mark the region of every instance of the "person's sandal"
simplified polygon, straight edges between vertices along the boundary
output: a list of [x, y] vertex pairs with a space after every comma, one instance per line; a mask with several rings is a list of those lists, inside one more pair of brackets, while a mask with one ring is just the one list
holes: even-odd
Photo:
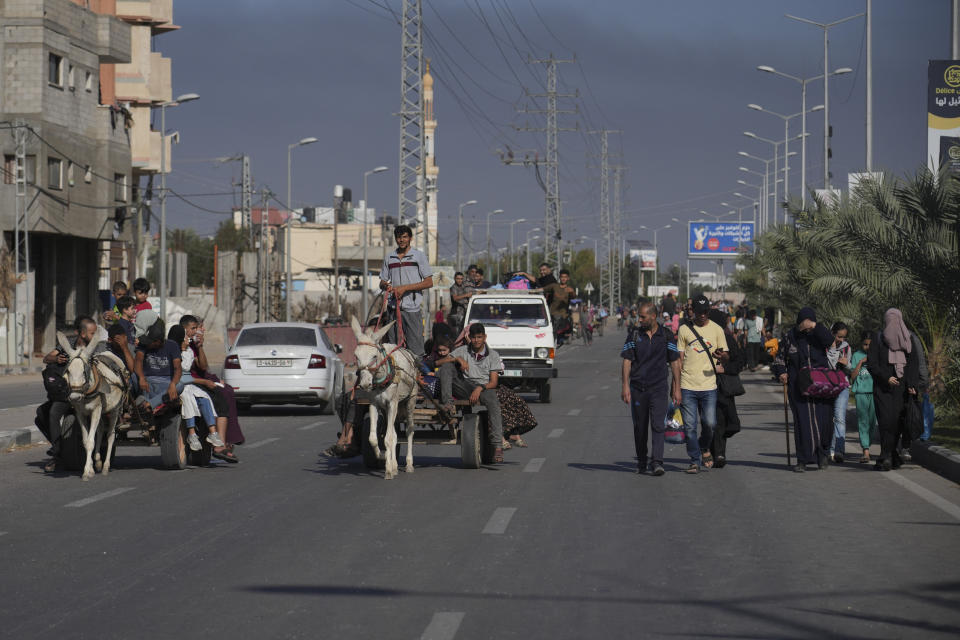
[[508, 450], [512, 448], [512, 446], [507, 439], [502, 439], [502, 443], [501, 446], [502, 450]]
[[518, 447], [521, 448], [525, 448], [528, 446], [524, 440], [519, 435], [514, 438], [513, 439], [513, 445]]
[[704, 468], [708, 469], [712, 468], [714, 464], [712, 454], [708, 452], [704, 452], [702, 455], [702, 463]]
[[238, 463], [239, 461], [235, 454], [225, 446], [218, 451], [215, 447], [211, 452], [211, 455], [216, 458], [231, 463]]
[[498, 447], [494, 449], [493, 460], [493, 464], [500, 464], [504, 462], [503, 449]]

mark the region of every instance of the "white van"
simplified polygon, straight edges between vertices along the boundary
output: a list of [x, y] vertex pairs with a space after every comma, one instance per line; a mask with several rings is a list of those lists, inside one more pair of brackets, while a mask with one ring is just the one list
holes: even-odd
[[470, 297], [466, 312], [465, 323], [480, 322], [484, 325], [487, 337], [487, 344], [500, 355], [504, 366], [501, 382], [514, 389], [538, 393], [540, 402], [546, 403], [550, 401], [550, 379], [557, 377], [557, 370], [554, 365], [555, 351], [554, 332], [546, 299], [541, 290], [483, 290]]

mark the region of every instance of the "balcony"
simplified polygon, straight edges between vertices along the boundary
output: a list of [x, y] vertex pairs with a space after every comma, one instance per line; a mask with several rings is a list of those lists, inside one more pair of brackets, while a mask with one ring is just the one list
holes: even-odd
[[126, 21], [133, 23], [147, 24], [151, 25], [154, 33], [163, 32], [178, 29], [173, 23], [173, 0], [116, 0], [116, 15]]
[[100, 63], [129, 63], [131, 59], [131, 37], [129, 25], [109, 15], [96, 15], [97, 39], [97, 52]]
[[149, 97], [151, 101], [156, 102], [168, 101], [172, 99], [171, 78], [171, 59], [164, 57], [158, 52], [151, 52], [148, 82]]

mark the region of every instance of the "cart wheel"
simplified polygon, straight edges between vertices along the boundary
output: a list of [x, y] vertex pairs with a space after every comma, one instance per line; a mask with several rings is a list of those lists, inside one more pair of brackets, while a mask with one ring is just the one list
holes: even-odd
[[188, 448], [186, 444], [185, 430], [181, 425], [181, 420], [179, 414], [165, 419], [161, 427], [159, 436], [161, 451], [161, 460], [165, 469], [186, 469], [188, 462]]
[[61, 437], [59, 453], [59, 459], [68, 471], [82, 471], [86, 461], [86, 453], [83, 442], [82, 429], [74, 413], [69, 413], [61, 418]]
[[539, 394], [539, 403], [550, 403], [550, 385], [549, 381], [545, 381], [540, 385]]
[[479, 468], [482, 462], [483, 453], [482, 451], [483, 433], [479, 414], [468, 413], [463, 415], [460, 431], [461, 431], [461, 457], [464, 468], [473, 469]]
[[480, 426], [480, 444], [481, 460], [483, 464], [488, 465], [493, 463], [496, 445], [490, 441], [490, 432], [488, 416], [488, 412], [483, 412], [478, 415]]

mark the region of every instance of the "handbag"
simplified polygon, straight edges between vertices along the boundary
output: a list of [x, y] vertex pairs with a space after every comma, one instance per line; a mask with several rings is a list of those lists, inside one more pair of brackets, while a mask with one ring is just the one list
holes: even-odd
[[915, 440], [920, 437], [924, 429], [923, 418], [923, 413], [921, 403], [916, 396], [909, 396], [905, 402], [904, 419], [904, 423], [911, 440]]
[[717, 382], [718, 393], [727, 396], [733, 397], [743, 395], [746, 393], [741, 380], [738, 374], [722, 374], [718, 373], [711, 353], [705, 341], [696, 330], [694, 325], [691, 323], [687, 325], [702, 345], [707, 354], [715, 375]]
[[844, 390], [850, 387], [850, 383], [846, 375], [841, 371], [826, 367], [813, 367], [810, 358], [810, 348], [808, 343], [808, 366], [800, 369], [797, 380], [797, 387], [805, 397], [825, 399], [834, 399]]
[[682, 413], [680, 408], [671, 404], [664, 421], [665, 428], [664, 435], [665, 442], [669, 444], [684, 444], [686, 441], [686, 434], [683, 426]]

